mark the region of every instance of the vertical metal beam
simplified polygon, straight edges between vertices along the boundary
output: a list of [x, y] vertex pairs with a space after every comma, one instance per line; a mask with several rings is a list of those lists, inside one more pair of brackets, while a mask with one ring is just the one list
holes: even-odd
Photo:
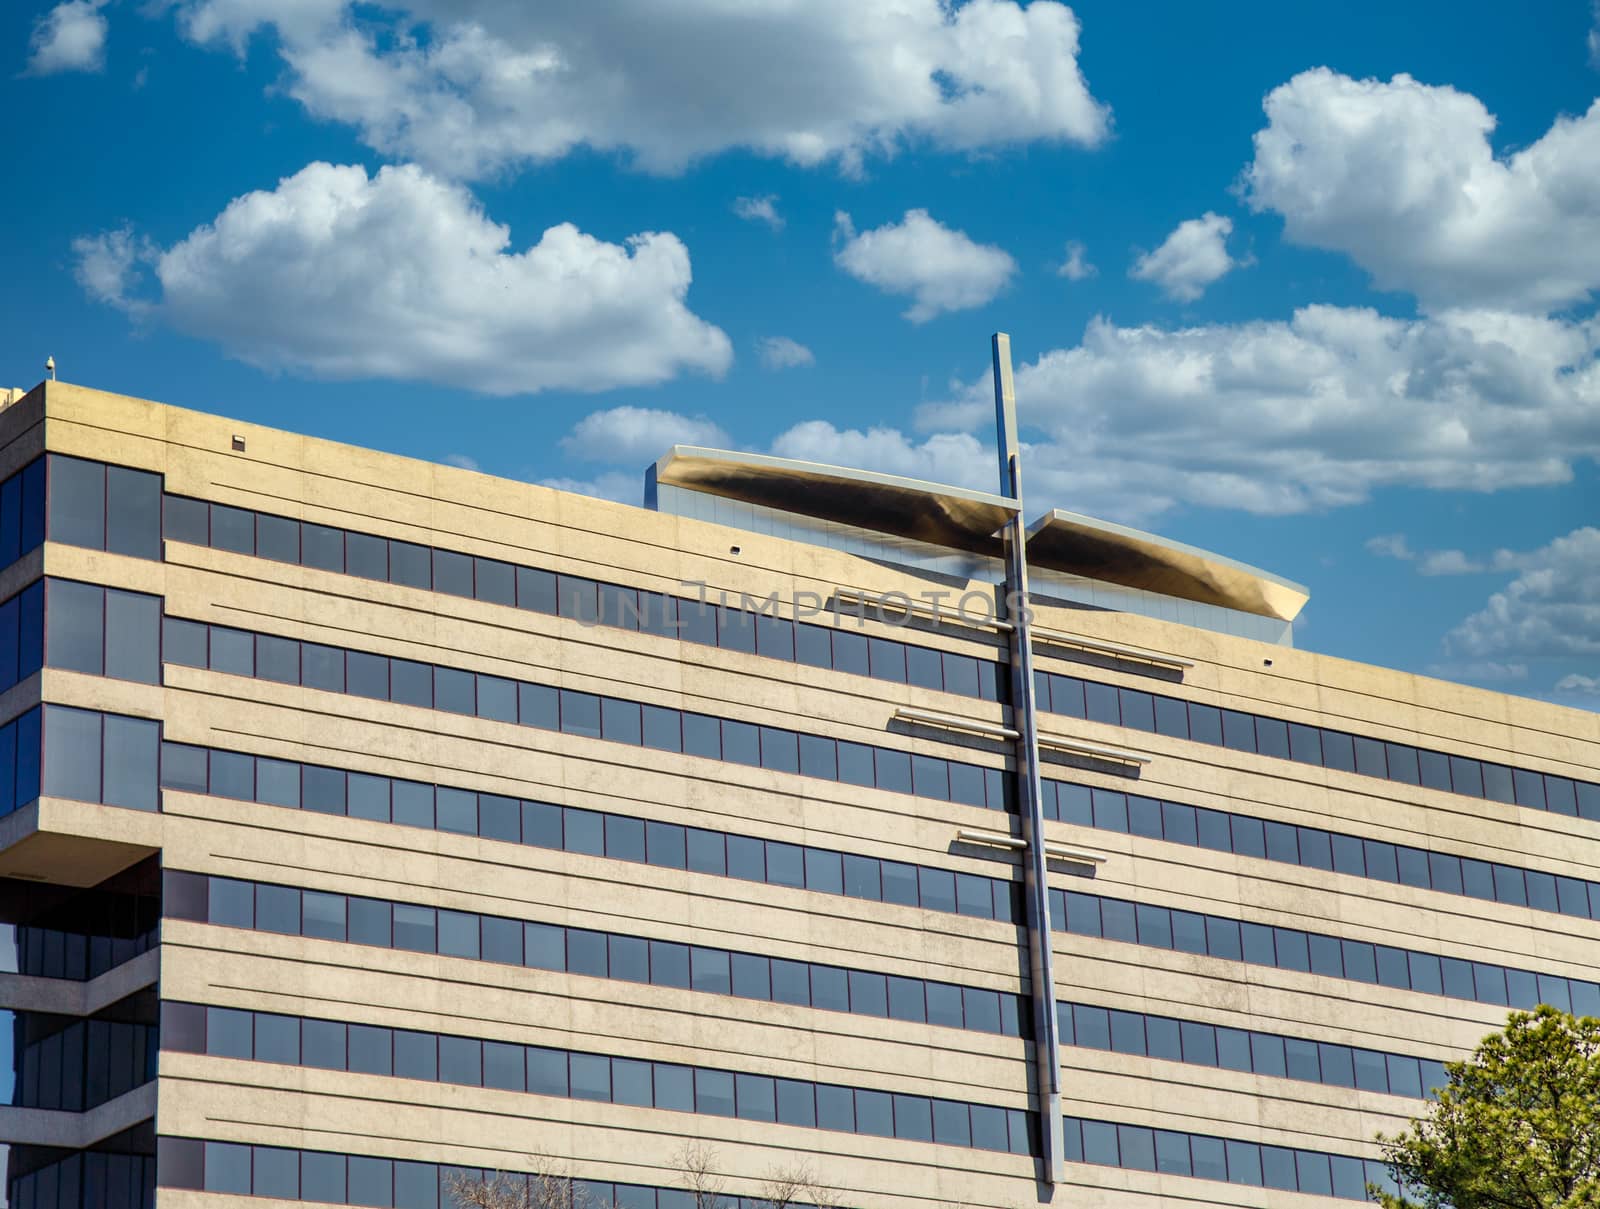
[[1016, 790], [1026, 849], [1025, 858], [1026, 913], [1044, 1176], [1049, 1184], [1061, 1183], [1065, 1177], [1059, 1040], [1038, 750], [1037, 721], [1028, 599], [1028, 580], [1013, 376], [1008, 334], [996, 333], [992, 340], [1000, 494], [1015, 501], [1018, 509], [1004, 531], [1007, 615], [1013, 626], [1010, 635], [1011, 692], [1014, 728], [1019, 732], [1016, 748]]

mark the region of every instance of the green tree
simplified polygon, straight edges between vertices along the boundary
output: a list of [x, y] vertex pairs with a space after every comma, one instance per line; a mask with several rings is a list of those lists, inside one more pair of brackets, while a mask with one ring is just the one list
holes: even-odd
[[1504, 1030], [1486, 1037], [1467, 1061], [1448, 1064], [1449, 1086], [1441, 1090], [1429, 1113], [1396, 1137], [1380, 1137], [1389, 1171], [1407, 1195], [1397, 1197], [1372, 1187], [1372, 1195], [1387, 1209], [1600, 1209], [1600, 1021], [1541, 1006], [1533, 1013], [1513, 1012]]

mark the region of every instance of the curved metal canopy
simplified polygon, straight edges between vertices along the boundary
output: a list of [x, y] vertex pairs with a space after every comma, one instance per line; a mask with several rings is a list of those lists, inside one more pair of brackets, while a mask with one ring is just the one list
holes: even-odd
[[1291, 622], [1309, 599], [1308, 588], [1254, 567], [1181, 543], [1117, 524], [1056, 509], [1033, 522], [1028, 529], [1029, 564], [1151, 592]]
[[674, 447], [652, 467], [656, 482], [712, 494], [774, 509], [998, 558], [1002, 552], [998, 531], [1017, 510], [1015, 503], [1000, 496], [898, 476], [777, 457], [680, 445]]
[[[998, 531], [1017, 510], [1014, 501], [998, 495], [892, 475], [765, 455], [676, 445], [650, 469], [656, 483], [684, 488], [773, 509], [996, 558], [1004, 555]], [[1057, 509], [1035, 520], [1028, 530], [1028, 559], [1036, 567], [1281, 620], [1292, 621], [1310, 597], [1301, 585], [1231, 559], [1135, 529]]]

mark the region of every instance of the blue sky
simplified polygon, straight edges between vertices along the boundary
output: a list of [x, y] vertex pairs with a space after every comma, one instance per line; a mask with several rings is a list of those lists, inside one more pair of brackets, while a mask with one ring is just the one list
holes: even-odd
[[406, 0], [386, 8], [334, 0], [73, 0], [0, 12], [8, 195], [0, 359], [7, 385], [31, 385], [52, 353], [64, 379], [380, 448], [636, 500], [642, 466], [673, 440], [701, 440], [990, 487], [988, 333], [1012, 333], [1033, 513], [1053, 504], [1126, 521], [1263, 566], [1311, 586], [1300, 646], [1590, 708], [1600, 706], [1600, 319], [1600, 12], [1587, 1], [1312, 6], [819, 0], [812, 3], [615, 0], [545, 7], [506, 0]]

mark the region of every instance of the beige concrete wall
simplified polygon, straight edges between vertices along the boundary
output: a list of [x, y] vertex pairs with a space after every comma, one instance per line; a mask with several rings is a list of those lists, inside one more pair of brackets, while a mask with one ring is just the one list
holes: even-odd
[[[158, 846], [171, 867], [563, 923], [1022, 992], [1017, 930], [1009, 925], [407, 828], [169, 792], [160, 817], [50, 802], [30, 835]], [[160, 958], [163, 997], [480, 1035], [1021, 1107], [1029, 1104], [1026, 1047], [1015, 1039], [466, 961], [168, 922]], [[0, 412], [0, 460], [42, 428], [50, 449], [162, 471], [169, 491], [662, 591], [694, 579], [734, 593], [920, 590], [918, 577], [839, 553], [52, 383], [47, 399]], [[1006, 825], [994, 812], [171, 666], [163, 686], [125, 685], [48, 669], [35, 689], [45, 700], [162, 718], [169, 738], [1010, 878], [1016, 859], [953, 846], [957, 827]], [[162, 565], [50, 545], [44, 571], [163, 595], [173, 614], [1005, 768], [1005, 745], [894, 727], [893, 710], [905, 704], [1004, 722], [1002, 706], [174, 543]], [[803, 1158], [852, 1205], [1028, 1205], [1039, 1197], [1031, 1161], [979, 1151], [168, 1053], [161, 1058], [161, 1132], [522, 1168], [540, 1151], [593, 1178], [673, 1184], [672, 1156], [686, 1137], [709, 1141], [734, 1191], [751, 1194], [764, 1171]], [[1600, 765], [1600, 717], [1140, 617], [1046, 608], [1041, 624], [1192, 659], [1180, 683], [1045, 653], [1049, 670], [1589, 779]], [[1109, 854], [1094, 884], [1056, 874], [1062, 887], [1597, 980], [1599, 923], [1052, 823], [1051, 836]], [[1048, 719], [1048, 730], [1152, 752], [1139, 779], [1047, 766], [1047, 775], [1581, 877], [1600, 866], [1599, 824], [1073, 720]], [[1504, 1015], [1492, 1007], [1075, 936], [1055, 936], [1060, 998], [1439, 1059], [1460, 1056]], [[1062, 1055], [1069, 1113], [1362, 1156], [1420, 1104], [1395, 1097], [1070, 1048]], [[1309, 1197], [1077, 1165], [1054, 1204], [1312, 1205]], [[869, 621], [866, 632], [993, 656], [993, 634], [916, 631]], [[174, 1207], [202, 1198], [164, 1192]]]

